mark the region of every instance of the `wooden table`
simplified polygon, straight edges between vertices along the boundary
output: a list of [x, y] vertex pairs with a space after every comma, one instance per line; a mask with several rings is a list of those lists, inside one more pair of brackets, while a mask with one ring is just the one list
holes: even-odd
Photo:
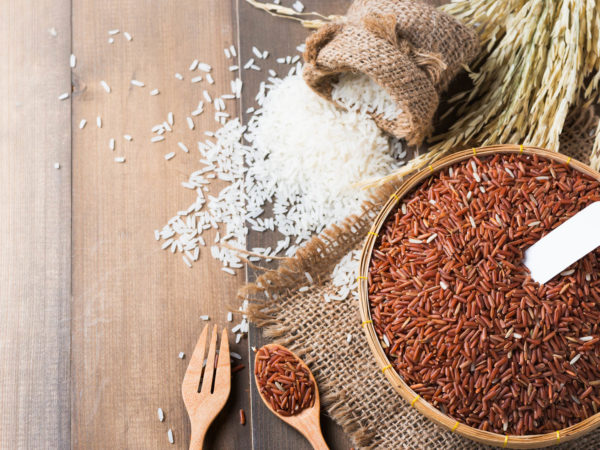
[[[167, 448], [167, 429], [173, 428], [176, 448], [186, 448], [190, 429], [180, 394], [180, 384], [188, 361], [177, 358], [180, 350], [189, 355], [204, 324], [198, 316], [208, 313], [212, 322], [227, 326], [226, 313], [245, 277], [225, 274], [206, 250], [191, 270], [178, 257], [161, 250], [152, 233], [195, 197], [179, 185], [199, 164], [195, 147], [204, 130], [217, 129], [211, 113], [198, 116], [194, 132], [185, 127], [184, 116], [194, 108], [207, 84], [191, 85], [188, 67], [195, 57], [212, 65], [216, 86], [208, 91], [223, 93], [233, 74], [226, 69], [234, 62], [224, 59], [223, 48], [233, 43], [239, 50], [241, 65], [250, 57], [252, 44], [272, 52], [261, 73], [243, 70], [244, 96], [231, 110], [244, 111], [250, 104], [266, 68], [275, 67], [275, 57], [289, 55], [308, 33], [298, 25], [253, 9], [242, 0], [111, 0], [94, 2], [79, 0], [6, 1], [2, 5], [0, 67], [0, 246], [0, 448]], [[247, 368], [236, 375], [230, 402], [210, 431], [209, 448], [309, 448], [302, 437], [279, 422], [257, 401]], [[175, 113], [175, 131], [166, 142], [150, 144], [150, 126], [166, 119], [167, 111]], [[304, 1], [307, 10], [342, 14], [350, 0]], [[325, 435], [332, 448], [347, 448], [351, 445], [338, 427], [324, 419]], [[249, 338], [231, 347], [248, 362], [249, 346], [261, 342], [260, 333], [252, 329]], [[273, 236], [250, 234], [248, 246], [273, 243]], [[250, 420], [244, 428], [238, 422], [238, 409], [244, 408]], [[177, 149], [176, 141], [187, 142], [192, 151], [187, 155]], [[69, 54], [77, 55], [77, 67], [70, 71]], [[165, 423], [157, 421], [157, 407], [165, 410]], [[120, 29], [112, 44], [108, 43], [110, 29]], [[145, 81], [143, 89], [130, 84], [131, 78]], [[99, 84], [104, 79], [113, 91], [107, 94]], [[178, 156], [167, 162], [164, 155], [173, 150]], [[116, 139], [116, 151], [109, 150], [109, 138]], [[125, 164], [114, 163], [115, 156], [125, 156]], [[71, 93], [68, 100], [57, 99], [64, 91]], [[148, 95], [153, 88], [161, 89], [158, 97]], [[177, 81], [173, 73], [181, 72], [186, 79]], [[124, 38], [124, 30], [133, 35], [131, 43]], [[102, 128], [96, 128], [96, 116], [102, 117]], [[84, 117], [88, 125], [78, 127]]]

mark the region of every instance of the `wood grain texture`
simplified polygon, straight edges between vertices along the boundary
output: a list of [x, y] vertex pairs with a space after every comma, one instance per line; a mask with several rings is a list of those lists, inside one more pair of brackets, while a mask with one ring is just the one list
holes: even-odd
[[[0, 17], [0, 61], [0, 198], [0, 405], [0, 448], [68, 448], [70, 439], [69, 382], [70, 322], [70, 195], [71, 183], [70, 160], [70, 100], [58, 101], [58, 95], [70, 91], [70, 72], [68, 64], [71, 43], [69, 2], [46, 0], [31, 2], [9, 0], [2, 2]], [[56, 28], [57, 37], [49, 33], [49, 28]], [[53, 168], [56, 161], [62, 166], [59, 170]]]
[[[239, 5], [239, 32], [241, 44], [240, 52], [242, 65], [249, 59], [253, 57], [252, 46], [256, 46], [261, 50], [269, 50], [270, 54], [269, 59], [256, 62], [263, 69], [259, 72], [251, 70], [242, 71], [242, 78], [244, 82], [244, 90], [242, 98], [242, 110], [255, 105], [254, 98], [260, 83], [266, 79], [266, 71], [273, 68], [281, 78], [286, 75], [291, 66], [278, 64], [275, 58], [298, 53], [296, 47], [305, 40], [310, 31], [293, 21], [273, 17], [252, 7], [244, 0], [237, 0]], [[257, 449], [311, 449], [310, 445], [300, 434], [273, 415], [263, 404], [253, 382], [251, 387], [252, 409], [252, 429], [253, 447]], [[342, 432], [341, 428], [326, 416], [322, 414], [322, 426], [325, 439], [332, 449], [352, 447], [349, 438]], [[303, 1], [306, 11], [318, 11], [324, 14], [339, 14], [345, 11], [351, 2], [347, 0], [334, 0], [326, 2], [312, 1]], [[248, 248], [257, 247], [273, 247], [277, 240], [275, 233], [262, 233], [250, 231], [248, 238]], [[263, 338], [260, 329], [251, 328], [250, 337], [250, 345], [258, 347], [270, 341]], [[253, 270], [248, 270], [248, 279], [253, 280], [256, 274]]]
[[[73, 42], [78, 61], [75, 71], [76, 89], [73, 101], [73, 308], [73, 442], [74, 448], [166, 448], [168, 428], [173, 430], [176, 448], [188, 448], [190, 429], [181, 394], [181, 383], [189, 360], [177, 358], [181, 350], [190, 356], [204, 324], [199, 315], [210, 314], [212, 324], [226, 325], [226, 311], [244, 277], [225, 274], [206, 248], [192, 270], [176, 255], [163, 251], [154, 239], [154, 229], [162, 227], [177, 211], [188, 208], [196, 194], [180, 186], [190, 172], [201, 167], [195, 142], [204, 138], [202, 131], [217, 129], [210, 111], [195, 118], [196, 130], [188, 130], [185, 119], [201, 100], [203, 88], [214, 94], [229, 89], [230, 76], [222, 48], [235, 42], [235, 3], [222, 0], [179, 0], [175, 2], [141, 2], [136, 0], [97, 2], [73, 0]], [[209, 431], [206, 448], [244, 448], [249, 439], [249, 427], [240, 426], [238, 416], [241, 406], [248, 410], [247, 369], [235, 375], [229, 403]], [[190, 62], [196, 58], [212, 65], [216, 85], [191, 84]], [[152, 126], [165, 120], [170, 110], [175, 114], [174, 130], [164, 142], [150, 144]], [[231, 334], [232, 350], [246, 356], [246, 341], [236, 345]], [[111, 28], [120, 30], [112, 45], [107, 42]], [[101, 88], [99, 82], [104, 79], [113, 89], [109, 95]], [[185, 154], [177, 146], [178, 140], [187, 144], [191, 153]], [[157, 421], [157, 407], [164, 409], [165, 423]], [[103, 118], [102, 130], [94, 126], [97, 114]], [[116, 138], [116, 151], [109, 151], [109, 138]], [[132, 78], [147, 84], [142, 88], [129, 84]], [[114, 156], [126, 156], [126, 164], [114, 163]], [[81, 131], [77, 126], [83, 117], [89, 124]], [[175, 151], [175, 158], [166, 162], [164, 154]], [[134, 40], [128, 43], [122, 32], [130, 32]], [[161, 89], [158, 96], [148, 95], [153, 88]], [[185, 76], [183, 82], [174, 77], [175, 71]], [[123, 134], [131, 134], [133, 142], [124, 141]], [[205, 240], [210, 243], [214, 234], [208, 233]]]

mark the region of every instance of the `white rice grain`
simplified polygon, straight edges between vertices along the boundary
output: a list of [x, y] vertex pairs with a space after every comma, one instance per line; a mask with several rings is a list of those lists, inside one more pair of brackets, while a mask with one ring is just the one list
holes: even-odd
[[75, 68], [76, 66], [76, 61], [77, 63], [76, 56], [73, 54], [71, 54], [70, 57], [70, 66], [71, 68]]
[[142, 81], [137, 80], [133, 79], [135, 80], [131, 80], [131, 84], [135, 86], [142, 87], [146, 86], [145, 85]]
[[100, 83], [104, 90], [108, 93], [112, 92], [111, 91], [111, 89], [109, 85], [103, 80], [101, 80]]
[[152, 89], [154, 90], [150, 91], [150, 95], [153, 96], [158, 95], [160, 93], [159, 89]]
[[65, 100], [69, 98], [69, 93], [64, 93], [58, 96], [59, 101], [60, 100]]
[[115, 162], [120, 163], [125, 163], [126, 160], [125, 157], [115, 157], [114, 160]]
[[79, 124], [79, 128], [82, 129], [86, 126], [87, 122], [87, 120], [86, 119], [82, 119]]
[[179, 80], [184, 80], [184, 79], [183, 75], [177, 72], [177, 73], [174, 74], [174, 77]]
[[163, 422], [165, 419], [164, 413], [162, 409], [162, 408], [159, 407], [157, 411], [158, 419], [161, 422]]
[[186, 119], [188, 126], [190, 130], [193, 130], [195, 126], [194, 125], [193, 119], [190, 117], [186, 117]]
[[187, 146], [182, 142], [178, 142], [178, 147], [179, 145], [180, 149], [186, 153], [189, 153], [189, 150]]
[[198, 67], [199, 61], [196, 59], [194, 59], [189, 67], [189, 71], [194, 71]]
[[167, 161], [173, 158], [174, 156], [175, 158], [175, 152], [171, 152], [169, 153], [164, 156], [165, 160], [167, 160]]
[[132, 35], [128, 32], [126, 31], [123, 33], [125, 37], [128, 40], [126, 41], [131, 41], [133, 40]]

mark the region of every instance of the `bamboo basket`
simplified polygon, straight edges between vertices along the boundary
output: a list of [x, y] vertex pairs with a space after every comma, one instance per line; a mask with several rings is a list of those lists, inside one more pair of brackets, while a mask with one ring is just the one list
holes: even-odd
[[540, 148], [516, 145], [497, 145], [460, 151], [444, 158], [425, 168], [405, 181], [387, 202], [375, 220], [362, 251], [359, 272], [359, 299], [361, 319], [368, 343], [380, 368], [393, 387], [409, 404], [435, 423], [451, 431], [483, 444], [507, 448], [540, 448], [573, 440], [586, 434], [600, 426], [600, 412], [572, 426], [550, 433], [534, 435], [506, 435], [480, 430], [457, 421], [439, 410], [416, 394], [393, 369], [376, 334], [370, 313], [368, 294], [367, 277], [372, 252], [379, 232], [387, 218], [399, 202], [418, 185], [433, 174], [456, 163], [467, 159], [474, 155], [483, 156], [499, 153], [522, 153], [530, 155], [536, 154], [555, 161], [570, 165], [574, 169], [600, 181], [600, 174], [584, 164], [565, 155]]

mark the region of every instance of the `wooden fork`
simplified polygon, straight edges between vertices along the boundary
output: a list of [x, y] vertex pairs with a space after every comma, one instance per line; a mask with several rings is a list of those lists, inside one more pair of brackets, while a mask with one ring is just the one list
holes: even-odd
[[214, 326], [204, 372], [204, 376], [200, 385], [205, 356], [205, 349], [209, 326], [207, 325], [200, 336], [193, 353], [182, 383], [182, 395], [191, 423], [191, 429], [190, 450], [201, 450], [206, 433], [211, 423], [224, 406], [230, 393], [231, 383], [231, 374], [229, 344], [226, 329], [222, 331], [221, 343], [216, 370], [214, 366], [217, 341], [217, 325]]

